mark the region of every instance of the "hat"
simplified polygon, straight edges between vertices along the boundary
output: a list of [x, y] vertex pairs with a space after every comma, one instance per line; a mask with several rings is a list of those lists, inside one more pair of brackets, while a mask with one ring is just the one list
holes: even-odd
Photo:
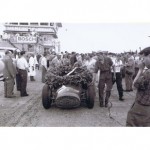
[[25, 54], [26, 52], [25, 51], [21, 51], [20, 54], [21, 56]]
[[144, 54], [144, 56], [146, 56], [150, 54], [150, 47], [146, 47], [148, 48], [144, 48], [141, 52], [140, 50], [139, 54], [142, 55]]
[[14, 52], [10, 50], [6, 50], [5, 53], [6, 55]]

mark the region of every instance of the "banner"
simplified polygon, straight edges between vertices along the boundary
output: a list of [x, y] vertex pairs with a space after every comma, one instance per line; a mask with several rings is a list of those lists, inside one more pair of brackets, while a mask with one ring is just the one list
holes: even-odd
[[26, 44], [24, 43], [28, 44], [33, 43], [37, 43], [37, 37], [31, 36], [21, 36], [17, 35], [19, 36], [14, 36], [10, 38], [10, 42], [20, 44]]

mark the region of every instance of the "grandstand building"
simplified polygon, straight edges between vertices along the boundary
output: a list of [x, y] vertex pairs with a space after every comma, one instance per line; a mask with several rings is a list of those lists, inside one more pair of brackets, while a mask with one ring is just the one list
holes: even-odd
[[3, 37], [3, 39], [7, 41], [16, 48], [21, 50], [30, 51], [28, 52], [42, 53], [45, 51], [52, 51], [50, 50], [56, 51], [56, 53], [60, 52], [60, 42], [56, 39], [58, 38], [57, 33], [59, 28], [63, 26], [62, 25], [61, 23], [43, 22], [10, 22], [8, 23], [4, 23], [4, 28], [5, 26]]

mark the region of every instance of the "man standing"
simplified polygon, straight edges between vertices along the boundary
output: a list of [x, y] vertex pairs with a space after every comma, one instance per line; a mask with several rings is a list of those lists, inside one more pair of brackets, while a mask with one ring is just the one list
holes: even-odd
[[132, 86], [133, 81], [134, 69], [134, 59], [132, 55], [130, 54], [128, 54], [127, 64], [126, 62], [125, 67], [125, 80], [126, 90], [124, 91], [128, 92], [133, 91]]
[[108, 57], [104, 55], [100, 54], [98, 57], [98, 59], [95, 65], [94, 77], [93, 82], [95, 82], [96, 76], [96, 72], [97, 74], [98, 70], [100, 70], [99, 85], [98, 84], [99, 93], [99, 97], [100, 107], [104, 107], [104, 90], [106, 84], [106, 90], [105, 103], [105, 107], [107, 107], [108, 106], [109, 98], [111, 94], [112, 84], [112, 78], [111, 67], [113, 66], [113, 62], [112, 62], [111, 58]]
[[[115, 81], [116, 83], [119, 96], [119, 100], [121, 101], [125, 100], [123, 98], [123, 93], [122, 80], [122, 76], [121, 69], [123, 66], [122, 60], [121, 59], [119, 55], [118, 55], [116, 59], [114, 60], [114, 64], [115, 74], [113, 71], [112, 76], [112, 81], [115, 77]], [[114, 82], [113, 83], [114, 85]]]
[[15, 81], [16, 73], [16, 69], [13, 63], [12, 56], [12, 52], [8, 50], [8, 51], [5, 52], [5, 56], [3, 60], [5, 66], [3, 70], [4, 82], [4, 96], [8, 98], [10, 98], [15, 97], [13, 93]]
[[28, 65], [27, 61], [25, 57], [25, 51], [21, 51], [20, 53], [21, 57], [17, 60], [17, 64], [18, 72], [20, 76], [21, 84], [21, 85], [20, 89], [21, 87], [20, 91], [21, 97], [28, 96], [27, 91], [26, 93], [27, 81], [27, 77]]
[[29, 71], [30, 81], [35, 81], [35, 78], [34, 78], [36, 74], [35, 67], [35, 63], [34, 54], [30, 54], [29, 59]]

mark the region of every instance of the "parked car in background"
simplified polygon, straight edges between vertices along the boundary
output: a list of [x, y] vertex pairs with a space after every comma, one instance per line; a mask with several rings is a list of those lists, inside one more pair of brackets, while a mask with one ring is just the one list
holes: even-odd
[[2, 60], [5, 55], [5, 53], [4, 52], [0, 52], [0, 60]]

